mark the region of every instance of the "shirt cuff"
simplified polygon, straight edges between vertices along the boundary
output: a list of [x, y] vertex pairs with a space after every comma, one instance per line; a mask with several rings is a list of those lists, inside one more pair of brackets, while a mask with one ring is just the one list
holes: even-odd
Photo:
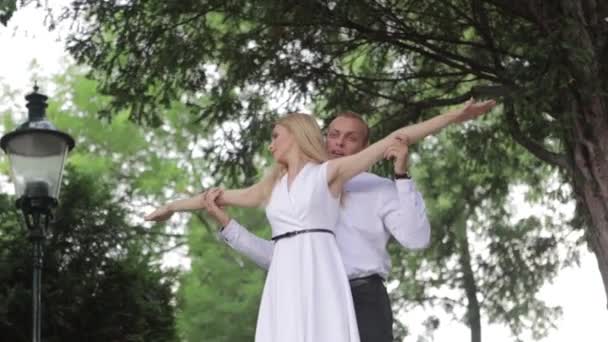
[[230, 219], [229, 223], [226, 226], [222, 227], [219, 231], [219, 236], [226, 242], [230, 243], [230, 242], [235, 240], [238, 236], [239, 235], [241, 226], [234, 219]]
[[398, 192], [404, 194], [410, 193], [416, 191], [415, 187], [415, 183], [410, 179], [396, 179], [395, 182]]

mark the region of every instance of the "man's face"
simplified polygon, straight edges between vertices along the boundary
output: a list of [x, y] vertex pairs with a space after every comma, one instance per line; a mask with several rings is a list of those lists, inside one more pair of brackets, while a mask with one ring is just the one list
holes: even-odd
[[326, 149], [331, 159], [354, 154], [364, 149], [367, 145], [367, 139], [366, 135], [367, 129], [365, 125], [357, 119], [348, 117], [343, 117], [339, 116], [330, 123], [327, 133], [326, 140]]

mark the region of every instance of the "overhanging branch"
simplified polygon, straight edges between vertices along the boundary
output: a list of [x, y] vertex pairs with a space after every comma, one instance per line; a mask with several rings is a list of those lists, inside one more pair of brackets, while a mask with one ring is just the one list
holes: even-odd
[[[446, 98], [432, 98], [414, 102], [401, 101], [403, 108], [400, 112], [390, 116], [389, 118], [392, 118], [398, 115], [400, 117], [405, 118], [405, 121], [413, 121], [417, 119], [422, 111], [433, 108], [449, 106], [461, 104], [471, 98], [481, 99], [482, 98], [490, 98], [494, 99], [507, 97], [510, 92], [510, 88], [503, 86], [499, 86], [489, 85], [487, 86], [474, 86], [467, 92], [457, 96]], [[405, 116], [403, 115], [405, 111]]]
[[567, 163], [565, 156], [549, 151], [540, 144], [531, 139], [522, 132], [516, 117], [515, 112], [514, 105], [511, 99], [507, 98], [504, 103], [504, 110], [508, 131], [516, 142], [522, 146], [539, 159], [548, 163], [551, 165], [570, 171], [570, 168]]

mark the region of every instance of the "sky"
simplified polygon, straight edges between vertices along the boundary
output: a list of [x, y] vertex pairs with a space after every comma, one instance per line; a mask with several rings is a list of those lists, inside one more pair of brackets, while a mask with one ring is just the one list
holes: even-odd
[[[26, 119], [26, 112], [24, 96], [32, 90], [34, 79], [47, 79], [61, 72], [70, 61], [64, 46], [65, 35], [58, 31], [48, 32], [43, 24], [44, 9], [31, 6], [16, 13], [9, 23], [8, 27], [0, 26], [0, 92], [7, 92], [5, 85], [9, 85], [9, 89], [16, 92], [14, 96], [24, 106], [18, 109], [21, 121]], [[595, 257], [586, 250], [582, 252], [581, 267], [574, 267], [563, 270], [552, 283], [542, 289], [539, 296], [551, 305], [560, 305], [563, 309], [563, 316], [556, 322], [557, 328], [541, 341], [552, 342], [569, 342], [573, 341], [596, 342], [608, 342], [608, 334], [602, 324], [608, 323], [608, 313], [605, 296]], [[468, 328], [461, 323], [442, 320], [441, 326], [434, 336], [434, 341], [470, 341]], [[499, 342], [513, 341], [505, 327], [485, 324], [482, 327], [482, 336], [484, 341]], [[421, 308], [414, 311], [399, 316], [413, 325], [423, 317], [425, 310]], [[48, 83], [40, 83], [41, 92], [52, 97], [53, 90]], [[180, 256], [167, 259], [169, 263], [180, 263]], [[522, 210], [534, 211], [538, 209], [522, 206]], [[406, 338], [405, 342], [415, 342], [415, 337]], [[0, 114], [5, 107], [6, 104], [0, 104]], [[30, 69], [33, 64], [37, 65], [34, 72]]]

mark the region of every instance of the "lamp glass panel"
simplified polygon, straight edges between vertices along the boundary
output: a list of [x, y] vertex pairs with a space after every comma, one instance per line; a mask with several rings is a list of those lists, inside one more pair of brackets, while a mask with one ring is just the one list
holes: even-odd
[[10, 160], [12, 180], [15, 186], [15, 192], [18, 198], [24, 195], [31, 196], [49, 196], [54, 198], [58, 198], [64, 165], [68, 150], [68, 144], [62, 136], [45, 132], [35, 131], [18, 135], [12, 138], [7, 144], [6, 151]]

